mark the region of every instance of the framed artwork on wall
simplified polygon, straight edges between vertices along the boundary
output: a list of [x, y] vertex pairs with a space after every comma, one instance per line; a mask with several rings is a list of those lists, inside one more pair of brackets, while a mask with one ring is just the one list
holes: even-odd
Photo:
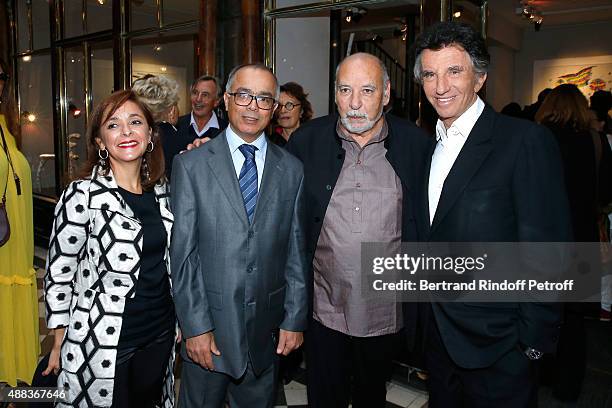
[[534, 61], [533, 79], [532, 100], [537, 100], [537, 96], [539, 92], [546, 88], [553, 88], [564, 83], [575, 84], [588, 99], [596, 90], [612, 90], [612, 55], [601, 56], [539, 60]]

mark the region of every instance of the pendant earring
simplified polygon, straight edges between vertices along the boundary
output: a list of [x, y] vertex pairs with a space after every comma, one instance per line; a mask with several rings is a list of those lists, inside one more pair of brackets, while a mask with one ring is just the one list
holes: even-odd
[[106, 165], [106, 160], [107, 160], [109, 156], [109, 152], [105, 149], [99, 149], [98, 151], [99, 161], [99, 165], [104, 168]]
[[142, 161], [142, 170], [144, 177], [147, 181], [150, 181], [150, 173], [148, 164], [147, 160], [145, 156], [143, 156]]
[[154, 143], [150, 140], [147, 146], [146, 152], [150, 153], [151, 152], [154, 150]]

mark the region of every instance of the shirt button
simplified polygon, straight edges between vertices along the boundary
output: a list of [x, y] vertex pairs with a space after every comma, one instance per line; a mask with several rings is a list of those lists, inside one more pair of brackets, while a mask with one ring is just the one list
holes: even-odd
[[253, 268], [254, 267], [250, 266], [247, 268], [247, 272], [249, 273], [252, 273], [253, 272]]
[[254, 232], [253, 231], [249, 231], [248, 233], [248, 237], [251, 238], [254, 236]]
[[356, 187], [359, 188], [361, 187], [361, 183], [356, 183]]
[[356, 164], [359, 165], [361, 164], [361, 160], [357, 160]]
[[325, 190], [329, 190], [328, 191], [332, 189], [331, 185], [327, 184], [325, 188], [327, 189]]
[[355, 211], [358, 212], [360, 211], [360, 207], [355, 207]]

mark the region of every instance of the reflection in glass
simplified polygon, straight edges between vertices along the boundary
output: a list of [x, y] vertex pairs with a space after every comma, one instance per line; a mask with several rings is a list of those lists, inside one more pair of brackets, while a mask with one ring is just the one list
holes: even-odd
[[69, 38], [85, 34], [84, 33], [83, 28], [83, 7], [82, 0], [63, 0], [64, 10], [64, 38]]
[[113, 92], [113, 55], [112, 42], [108, 41], [109, 42], [94, 43], [91, 47], [91, 71], [92, 75], [91, 82], [91, 94], [92, 102], [91, 107], [93, 111], [99, 102]]
[[32, 178], [33, 192], [49, 196], [55, 196], [55, 164], [53, 130], [53, 111], [51, 65], [50, 55], [33, 55], [30, 62], [18, 61], [21, 118], [22, 150], [29, 162], [32, 169]]
[[166, 1], [163, 4], [164, 7], [163, 12], [163, 24], [167, 25], [195, 20], [197, 20], [199, 15], [199, 1], [186, 2]]
[[84, 68], [85, 64], [83, 52], [83, 47], [79, 46], [65, 50], [65, 76], [66, 102], [65, 107], [67, 111], [66, 120], [67, 150], [68, 176], [71, 180], [77, 173], [79, 168], [86, 158], [86, 119], [82, 112], [85, 106], [84, 77]]
[[131, 16], [131, 26], [130, 28], [132, 31], [146, 28], [158, 27], [157, 18], [157, 0], [141, 0], [137, 2], [131, 2], [130, 6]]
[[17, 1], [17, 31], [18, 49], [20, 52], [29, 51], [29, 31], [28, 12], [28, 8], [25, 1]]
[[94, 33], [100, 31], [112, 29], [112, 0], [106, 0], [102, 1], [98, 0], [87, 0], [87, 33]]
[[190, 111], [189, 85], [194, 78], [194, 33], [185, 32], [184, 34], [178, 34], [137, 38], [133, 39], [131, 43], [132, 49], [132, 81], [147, 74], [158, 75], [164, 75], [173, 79], [179, 84], [179, 108], [181, 115]]
[[50, 36], [49, 3], [45, 0], [32, 0], [33, 26], [33, 35], [34, 49], [39, 49], [48, 48], [50, 45]]

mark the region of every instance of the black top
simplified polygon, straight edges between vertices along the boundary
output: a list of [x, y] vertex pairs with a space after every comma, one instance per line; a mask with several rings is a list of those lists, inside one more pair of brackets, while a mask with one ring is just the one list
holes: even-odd
[[174, 309], [171, 297], [169, 279], [164, 258], [167, 236], [162, 220], [158, 205], [153, 191], [140, 194], [134, 194], [119, 187], [119, 192], [141, 223], [143, 235], [143, 243], [139, 276], [136, 283], [135, 296], [126, 300], [121, 333], [118, 346], [119, 352], [118, 358], [128, 350], [145, 346], [167, 333], [172, 332], [175, 324]]

